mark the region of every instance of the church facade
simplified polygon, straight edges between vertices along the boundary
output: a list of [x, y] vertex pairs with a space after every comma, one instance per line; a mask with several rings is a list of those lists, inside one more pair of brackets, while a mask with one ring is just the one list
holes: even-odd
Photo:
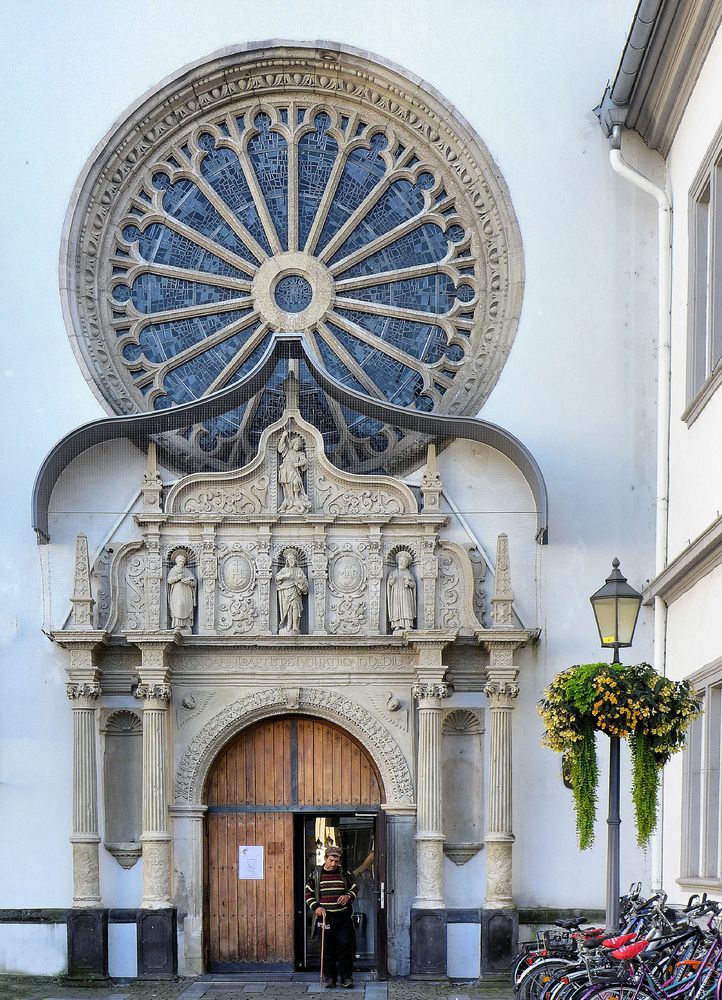
[[[44, 438], [33, 467], [32, 523], [39, 546], [42, 617], [27, 627], [30, 654], [18, 652], [42, 696], [34, 720], [21, 719], [24, 694], [8, 687], [5, 739], [21, 811], [39, 824], [25, 845], [9, 834], [29, 880], [7, 874], [0, 918], [0, 955], [6, 972], [156, 977], [256, 970], [312, 971], [320, 960], [302, 903], [307, 872], [333, 843], [361, 886], [354, 913], [358, 966], [377, 975], [475, 978], [505, 969], [520, 936], [572, 909], [600, 910], [603, 898], [603, 835], [589, 856], [576, 853], [571, 797], [554, 754], [541, 748], [537, 701], [553, 674], [575, 662], [600, 659], [587, 598], [604, 579], [614, 554], [638, 589], [655, 575], [655, 460], [648, 441], [656, 416], [656, 212], [609, 169], [609, 145], [591, 108], [627, 29], [605, 27], [603, 70], [578, 57], [575, 107], [550, 107], [550, 119], [583, 167], [559, 156], [545, 130], [504, 128], [508, 94], [488, 88], [469, 120], [434, 86], [391, 61], [346, 44], [272, 41], [235, 46], [187, 63], [130, 105], [93, 151], [75, 183], [61, 239], [60, 290], [78, 386], [94, 398], [86, 422]], [[658, 879], [658, 861], [624, 844], [622, 879]], [[655, 615], [642, 610], [634, 659], [652, 659]], [[652, 173], [660, 165], [632, 132], [624, 153]], [[22, 753], [29, 739], [45, 765], [31, 773]], [[476, 25], [458, 53], [471, 73]], [[514, 18], [488, 26], [500, 46]], [[522, 91], [534, 91], [533, 71], [519, 70]], [[58, 860], [41, 875], [43, 851]], [[562, 66], [560, 41], [549, 65]], [[560, 69], [555, 93], [568, 94]]]

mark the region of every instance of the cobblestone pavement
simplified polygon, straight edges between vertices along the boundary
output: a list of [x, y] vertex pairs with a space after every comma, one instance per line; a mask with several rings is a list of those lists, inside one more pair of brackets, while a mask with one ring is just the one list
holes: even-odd
[[357, 982], [355, 989], [325, 990], [316, 982], [253, 981], [250, 976], [233, 982], [204, 979], [151, 982], [134, 980], [128, 983], [117, 981], [105, 986], [78, 984], [58, 979], [0, 976], [0, 1000], [255, 1000], [299, 1000], [319, 995], [332, 1000], [408, 1000], [512, 1000], [512, 991], [496, 984], [477, 985], [417, 982], [406, 980], [391, 981], [387, 983]]

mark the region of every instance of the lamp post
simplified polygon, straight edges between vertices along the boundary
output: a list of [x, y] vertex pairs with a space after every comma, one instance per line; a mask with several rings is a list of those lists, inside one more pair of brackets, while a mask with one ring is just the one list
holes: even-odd
[[[619, 560], [615, 557], [612, 562], [612, 571], [604, 585], [590, 598], [602, 646], [614, 649], [612, 664], [619, 664], [619, 648], [631, 647], [642, 599], [641, 595], [629, 585], [619, 569]], [[607, 868], [606, 897], [606, 924], [608, 930], [618, 930], [620, 886], [620, 737], [610, 736]]]

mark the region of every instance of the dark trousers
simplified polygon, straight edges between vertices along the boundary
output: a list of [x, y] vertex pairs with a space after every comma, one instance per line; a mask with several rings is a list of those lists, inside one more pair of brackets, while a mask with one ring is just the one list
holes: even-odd
[[324, 952], [324, 967], [323, 971], [325, 979], [336, 980], [352, 979], [353, 963], [356, 948], [355, 932], [350, 909], [337, 914], [327, 914], [326, 922], [329, 926], [325, 933]]

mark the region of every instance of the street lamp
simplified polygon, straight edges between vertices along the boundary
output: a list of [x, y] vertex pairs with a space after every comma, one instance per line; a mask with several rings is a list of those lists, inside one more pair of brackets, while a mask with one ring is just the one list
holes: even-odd
[[619, 663], [619, 648], [631, 647], [642, 599], [641, 595], [629, 585], [619, 569], [619, 560], [615, 557], [612, 562], [612, 572], [606, 580], [605, 585], [590, 597], [602, 647], [614, 647], [613, 663]]
[[[642, 599], [641, 595], [629, 585], [619, 569], [619, 559], [613, 558], [612, 570], [603, 587], [590, 597], [602, 646], [614, 648], [613, 664], [619, 663], [619, 648], [631, 647]], [[609, 930], [618, 930], [619, 915], [620, 875], [620, 737], [610, 736], [609, 791], [606, 904], [606, 923]]]

